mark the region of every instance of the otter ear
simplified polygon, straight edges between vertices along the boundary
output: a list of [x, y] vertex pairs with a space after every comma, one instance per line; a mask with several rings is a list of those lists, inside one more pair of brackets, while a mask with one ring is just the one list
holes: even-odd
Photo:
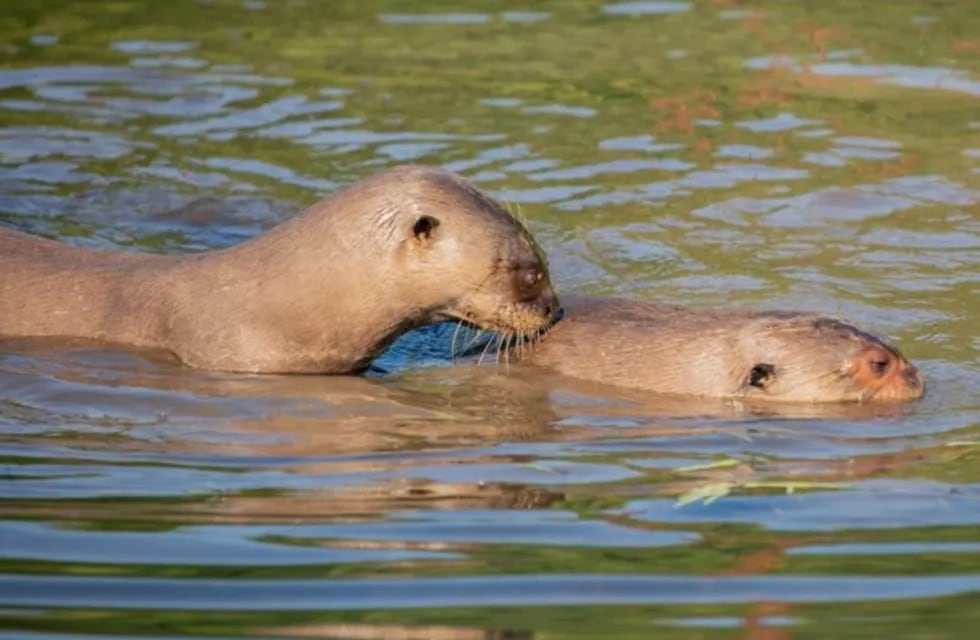
[[429, 240], [440, 223], [438, 219], [427, 215], [423, 215], [416, 220], [413, 226], [413, 234], [416, 239], [420, 241], [425, 241]]
[[775, 369], [774, 365], [765, 363], [758, 363], [750, 370], [747, 382], [748, 386], [764, 389], [771, 381], [775, 373]]

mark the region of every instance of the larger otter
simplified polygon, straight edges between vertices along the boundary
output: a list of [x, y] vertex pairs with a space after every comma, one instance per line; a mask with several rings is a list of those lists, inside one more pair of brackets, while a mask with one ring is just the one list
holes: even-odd
[[176, 256], [86, 249], [9, 230], [0, 230], [0, 336], [55, 336], [78, 337], [169, 350], [190, 367], [230, 371], [295, 373], [348, 373], [361, 371], [401, 333], [414, 326], [452, 318], [497, 331], [533, 334], [549, 325], [558, 309], [542, 253], [526, 229], [501, 204], [451, 172], [433, 168], [405, 166], [383, 172], [357, 183], [264, 234], [228, 249]]
[[925, 387], [921, 373], [892, 345], [845, 322], [814, 315], [794, 312], [715, 310], [675, 307], [621, 299], [563, 298], [565, 316], [533, 345], [512, 350], [519, 358], [571, 377], [659, 393], [799, 402], [826, 402], [910, 400], [921, 397]]

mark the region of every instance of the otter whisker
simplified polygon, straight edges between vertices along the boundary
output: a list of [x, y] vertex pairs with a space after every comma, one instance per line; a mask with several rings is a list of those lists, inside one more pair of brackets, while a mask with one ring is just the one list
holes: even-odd
[[[801, 376], [801, 381], [805, 386], [817, 386], [830, 387], [837, 383], [850, 379], [851, 377], [846, 371], [838, 370], [832, 370], [824, 372], [806, 372], [810, 375]], [[856, 391], [855, 399], [860, 402], [863, 402], [874, 395], [874, 390], [860, 389]]]
[[450, 348], [452, 360], [455, 365], [457, 355], [457, 350], [456, 345], [458, 336], [462, 325], [462, 321], [457, 320], [454, 330], [452, 335]]
[[535, 348], [541, 341], [546, 333], [542, 331], [539, 331], [534, 334], [528, 345], [527, 352], [528, 358]]
[[503, 334], [498, 342], [496, 350], [495, 359], [498, 367], [501, 361], [501, 353], [510, 339], [510, 332], [508, 331]]
[[470, 349], [480, 341], [487, 332], [487, 331], [481, 328], [476, 331], [476, 335], [470, 339], [470, 340], [464, 347], [464, 353]]
[[520, 354], [522, 360], [527, 359], [531, 351], [532, 347], [539, 338], [541, 332], [533, 332], [528, 335], [527, 339], [522, 342]]
[[497, 336], [495, 335], [486, 343], [477, 362], [478, 366], [482, 365], [484, 359], [493, 345], [495, 340]]
[[521, 223], [521, 225], [526, 227], [528, 222], [526, 215], [521, 207], [520, 203], [516, 203], [506, 200], [502, 200], [502, 203], [510, 216], [514, 219]]

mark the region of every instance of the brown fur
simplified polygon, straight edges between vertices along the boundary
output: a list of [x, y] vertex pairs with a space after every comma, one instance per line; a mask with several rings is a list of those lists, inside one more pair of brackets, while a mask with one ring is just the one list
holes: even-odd
[[[528, 361], [567, 376], [661, 393], [717, 397], [736, 397], [805, 402], [827, 402], [916, 399], [925, 391], [921, 373], [894, 348], [876, 337], [838, 320], [796, 312], [728, 311], [665, 306], [629, 300], [568, 298], [563, 300], [566, 316], [520, 356]], [[757, 385], [751, 384], [754, 366], [771, 366], [771, 372], [756, 371]]]
[[0, 336], [70, 336], [169, 350], [187, 365], [209, 369], [258, 372], [348, 373], [361, 370], [405, 329], [453, 317], [490, 329], [523, 334], [539, 331], [551, 322], [557, 305], [540, 251], [525, 228], [494, 200], [449, 171], [421, 167], [399, 167], [365, 179], [252, 240], [227, 249], [177, 256], [85, 249], [9, 230], [0, 230]]

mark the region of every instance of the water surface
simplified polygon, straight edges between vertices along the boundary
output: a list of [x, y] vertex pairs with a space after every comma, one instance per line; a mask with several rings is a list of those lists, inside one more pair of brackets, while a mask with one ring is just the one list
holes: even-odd
[[0, 224], [91, 246], [175, 253], [227, 246], [254, 235], [357, 178], [405, 161], [442, 165], [465, 175], [518, 209], [546, 250], [559, 290], [708, 306], [794, 308], [841, 315], [895, 339], [928, 376], [928, 397], [909, 406], [765, 408], [629, 394], [502, 366], [448, 367], [452, 327], [436, 327], [401, 339], [368, 377], [242, 376], [191, 371], [149, 355], [72, 342], [5, 341], [0, 357], [0, 637], [33, 639], [166, 637], [477, 638], [583, 637], [762, 638], [968, 638], [974, 635], [980, 576], [980, 303], [980, 16], [971, 1], [883, 3], [742, 1], [502, 3], [454, 0], [426, 4], [208, 1], [83, 3], [10, 1], [0, 17]]

